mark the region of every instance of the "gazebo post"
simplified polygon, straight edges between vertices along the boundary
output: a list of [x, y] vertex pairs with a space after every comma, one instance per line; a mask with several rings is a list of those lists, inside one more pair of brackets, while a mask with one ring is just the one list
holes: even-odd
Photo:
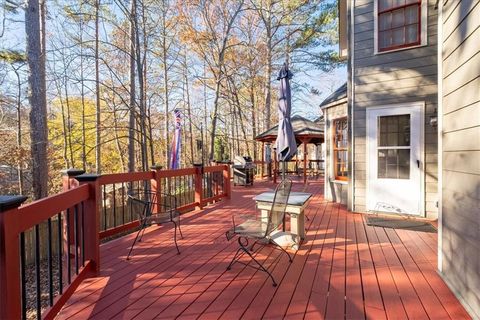
[[276, 148], [274, 148], [273, 157], [274, 161], [273, 172], [273, 183], [276, 184], [277, 182], [277, 161]]
[[261, 178], [265, 177], [264, 176], [264, 164], [266, 163], [265, 158], [265, 152], [264, 141], [262, 141], [262, 145], [261, 158]]
[[304, 139], [303, 141], [302, 139], [303, 145], [303, 176], [304, 184], [308, 183], [307, 182], [307, 145], [310, 139]]

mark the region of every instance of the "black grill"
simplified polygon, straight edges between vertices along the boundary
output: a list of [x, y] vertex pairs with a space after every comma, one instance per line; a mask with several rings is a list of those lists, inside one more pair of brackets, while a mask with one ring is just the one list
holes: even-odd
[[253, 185], [255, 168], [256, 166], [252, 161], [251, 157], [247, 156], [236, 156], [234, 160], [233, 171], [234, 185], [240, 185], [242, 186]]

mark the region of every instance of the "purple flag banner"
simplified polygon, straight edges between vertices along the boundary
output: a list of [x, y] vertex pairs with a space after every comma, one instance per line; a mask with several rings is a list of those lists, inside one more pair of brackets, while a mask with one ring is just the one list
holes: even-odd
[[170, 169], [177, 169], [180, 167], [180, 163], [181, 141], [181, 134], [182, 130], [181, 123], [181, 110], [177, 109], [174, 110], [175, 124], [175, 129], [171, 150], [171, 154]]

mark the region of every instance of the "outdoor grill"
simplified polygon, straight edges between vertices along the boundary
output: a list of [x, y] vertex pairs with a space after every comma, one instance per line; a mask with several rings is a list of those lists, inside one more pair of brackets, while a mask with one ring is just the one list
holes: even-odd
[[253, 185], [254, 176], [254, 172], [256, 167], [252, 161], [251, 157], [247, 156], [235, 156], [233, 166], [233, 171], [234, 185], [241, 185], [245, 186], [249, 185]]

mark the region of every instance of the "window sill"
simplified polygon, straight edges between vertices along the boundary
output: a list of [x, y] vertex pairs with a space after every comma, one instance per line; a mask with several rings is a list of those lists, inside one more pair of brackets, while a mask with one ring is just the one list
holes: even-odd
[[427, 43], [422, 43], [422, 44], [411, 46], [400, 48], [384, 51], [378, 51], [378, 49], [375, 50], [374, 55], [381, 55], [401, 51], [418, 48], [427, 46], [429, 44]]
[[344, 185], [348, 185], [348, 180], [339, 180], [333, 179], [329, 181], [332, 183]]

